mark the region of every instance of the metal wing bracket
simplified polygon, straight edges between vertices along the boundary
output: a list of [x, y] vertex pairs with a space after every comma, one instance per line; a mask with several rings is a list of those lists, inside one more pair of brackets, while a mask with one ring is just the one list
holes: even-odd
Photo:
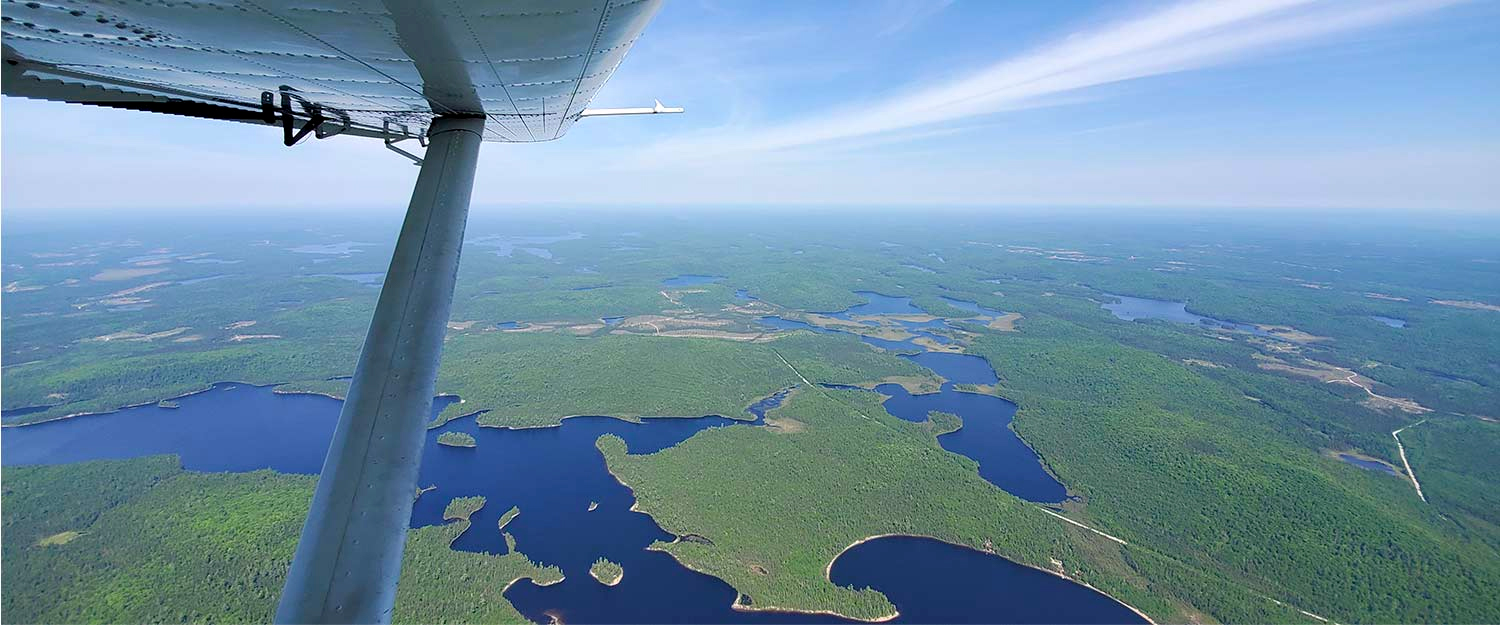
[[[310, 134], [321, 140], [342, 133], [350, 127], [350, 119], [347, 113], [331, 108], [327, 109], [333, 118], [324, 114], [325, 107], [320, 104], [308, 101], [289, 86], [281, 85], [278, 91], [280, 95], [280, 106], [276, 106], [276, 94], [264, 91], [261, 96], [262, 113], [266, 122], [273, 124], [279, 121], [282, 127], [284, 145], [292, 147]], [[302, 116], [307, 119], [300, 128], [296, 128], [298, 113], [293, 107], [294, 100], [302, 110]], [[336, 126], [329, 126], [328, 122], [341, 122]]]

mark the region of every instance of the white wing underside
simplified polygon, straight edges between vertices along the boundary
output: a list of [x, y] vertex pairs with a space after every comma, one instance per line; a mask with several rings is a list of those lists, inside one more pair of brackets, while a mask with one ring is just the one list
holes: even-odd
[[414, 136], [438, 115], [485, 115], [485, 140], [512, 142], [546, 141], [560, 137], [577, 120], [660, 7], [660, 0], [212, 0], [174, 1], [92, 0], [33, 2], [4, 2], [4, 92], [9, 95], [214, 117], [264, 123], [262, 96], [289, 87], [299, 98], [349, 122], [350, 134]]

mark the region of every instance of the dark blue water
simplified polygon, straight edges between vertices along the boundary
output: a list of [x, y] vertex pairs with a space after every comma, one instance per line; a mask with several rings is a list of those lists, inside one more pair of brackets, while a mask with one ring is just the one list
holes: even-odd
[[[161, 408], [154, 404], [106, 414], [84, 416], [5, 430], [0, 439], [0, 457], [5, 465], [61, 464], [101, 459], [121, 459], [160, 454], [179, 454], [184, 468], [197, 471], [249, 471], [268, 468], [287, 473], [317, 474], [321, 469], [342, 402], [324, 396], [275, 394], [271, 388], [228, 383], [215, 385], [212, 390], [176, 399], [178, 409]], [[441, 398], [433, 403], [437, 411], [454, 399]]]
[[911, 297], [889, 296], [870, 291], [855, 291], [854, 293], [866, 299], [867, 303], [854, 306], [842, 311], [823, 313], [834, 317], [846, 320], [855, 315], [926, 315], [926, 311], [922, 310], [911, 303]]
[[382, 285], [385, 276], [385, 272], [367, 272], [365, 273], [341, 273], [311, 274], [307, 277], [321, 277], [334, 278], [353, 281], [366, 286], [374, 287], [378, 287]]
[[372, 246], [376, 244], [351, 241], [346, 241], [329, 244], [309, 244], [292, 247], [288, 250], [294, 253], [321, 255], [347, 255], [363, 251], [357, 248]]
[[[1017, 409], [1015, 404], [998, 397], [957, 391], [954, 384], [989, 385], [999, 383], [998, 374], [986, 359], [975, 355], [928, 351], [913, 342], [916, 338], [900, 341], [859, 335], [860, 341], [897, 353], [947, 380], [937, 393], [912, 395], [899, 385], [889, 384], [878, 386], [877, 390], [890, 396], [884, 406], [891, 414], [910, 421], [923, 422], [933, 410], [956, 414], [964, 420], [963, 428], [938, 438], [943, 448], [979, 462], [981, 476], [999, 488], [1030, 501], [1052, 503], [1063, 501], [1068, 497], [1065, 487], [1046, 471], [1037, 454], [1008, 427]], [[862, 292], [875, 308], [895, 312], [879, 314], [907, 314], [912, 307], [909, 299]], [[801, 329], [830, 334], [833, 330], [772, 316], [758, 319], [763, 324], [780, 329]], [[934, 339], [942, 336], [923, 331], [925, 326], [907, 327], [916, 334]]]
[[815, 333], [826, 334], [832, 333], [835, 331], [799, 321], [786, 319], [775, 316], [765, 316], [757, 319], [757, 322], [770, 328], [786, 330], [807, 330]]
[[683, 287], [700, 285], [713, 283], [724, 279], [724, 276], [717, 276], [690, 274], [689, 273], [662, 280], [662, 285], [666, 287]]
[[547, 245], [559, 242], [577, 240], [585, 238], [584, 234], [575, 232], [564, 235], [542, 235], [538, 236], [494, 235], [479, 236], [465, 241], [468, 246], [491, 247], [496, 248], [494, 254], [503, 257], [511, 257], [517, 248], [532, 254], [542, 256], [534, 250], [540, 250], [548, 255], [550, 259], [550, 251], [536, 246]]
[[514, 321], [497, 322], [495, 326], [497, 329], [506, 330], [518, 329], [520, 326], [518, 322]]
[[[633, 494], [609, 475], [594, 442], [606, 432], [622, 437], [631, 453], [650, 453], [675, 445], [703, 429], [744, 423], [720, 417], [648, 419], [639, 425], [604, 417], [567, 418], [561, 427], [515, 430], [478, 427], [470, 416], [428, 433], [419, 485], [438, 487], [421, 495], [413, 508], [412, 527], [441, 523], [444, 506], [454, 497], [481, 495], [487, 500], [453, 548], [473, 552], [502, 553], [506, 550], [497, 519], [514, 505], [522, 511], [505, 529], [532, 560], [561, 567], [567, 580], [542, 588], [523, 580], [506, 594], [522, 613], [541, 623], [554, 614], [569, 622], [649, 623], [666, 622], [827, 623], [845, 620], [819, 615], [738, 612], [729, 608], [739, 594], [721, 580], [686, 569], [665, 553], [644, 550], [651, 542], [674, 539], [644, 513], [632, 512]], [[247, 471], [266, 468], [292, 473], [319, 472], [342, 402], [322, 396], [275, 394], [271, 388], [229, 383], [179, 400], [179, 410], [148, 406], [6, 430], [0, 441], [4, 465], [55, 464], [171, 453], [180, 455], [185, 468], [200, 471]], [[596, 582], [586, 571], [601, 555], [621, 564], [627, 574], [619, 586], [607, 587]], [[476, 437], [477, 448], [451, 448], [435, 443], [440, 432], [464, 431]], [[785, 397], [785, 390], [750, 407], [757, 423]], [[458, 398], [435, 399], [434, 414]]]
[[[647, 515], [630, 511], [634, 495], [610, 476], [594, 442], [606, 432], [623, 438], [631, 454], [664, 450], [709, 427], [757, 427], [785, 395], [785, 391], [752, 406], [753, 423], [722, 418], [648, 419], [639, 425], [599, 416], [566, 419], [561, 427], [517, 430], [480, 428], [471, 415], [429, 432], [419, 485], [438, 487], [421, 495], [413, 508], [412, 527], [441, 523], [443, 507], [454, 497], [484, 495], [486, 502], [454, 549], [501, 554], [506, 548], [497, 520], [514, 505], [522, 511], [505, 529], [532, 560], [561, 567], [566, 581], [543, 588], [521, 580], [505, 595], [527, 617], [543, 623], [555, 616], [567, 622], [844, 623], [832, 616], [738, 611], [729, 608], [739, 595], [721, 580], [686, 569], [666, 554], [644, 549], [655, 541], [673, 539]], [[316, 473], [320, 468], [342, 403], [323, 396], [274, 394], [268, 387], [221, 383], [208, 392], [180, 398], [178, 410], [148, 406], [6, 430], [0, 448], [5, 465], [50, 464], [172, 453], [180, 455], [186, 468], [201, 471], [245, 471], [266, 468], [292, 473]], [[902, 613], [896, 622], [1094, 622], [1090, 614], [1106, 614], [1118, 604], [1104, 596], [999, 558], [928, 540], [887, 554], [889, 539], [879, 539], [843, 554], [834, 565], [834, 580], [885, 591]], [[978, 460], [983, 477], [1020, 496], [1037, 501], [1058, 501], [1066, 494], [1041, 468], [1034, 454], [1006, 427], [1016, 407], [1000, 398], [954, 391], [951, 381], [938, 394], [912, 396], [896, 385], [883, 385], [887, 410], [902, 418], [920, 422], [931, 409], [959, 414], [965, 427], [938, 439], [944, 447]], [[909, 357], [955, 382], [994, 383], [996, 374], [982, 358], [958, 354], [925, 353]], [[618, 586], [599, 585], [586, 571], [601, 555], [621, 564], [627, 574]], [[475, 437], [477, 448], [450, 448], [435, 443], [443, 431], [463, 431]], [[434, 414], [458, 398], [435, 399]], [[914, 575], [914, 571], [943, 571], [942, 585], [934, 575]], [[1140, 622], [1128, 613], [1114, 622]]]
[[1404, 328], [1407, 326], [1407, 322], [1401, 319], [1376, 315], [1372, 315], [1370, 318], [1392, 328]]
[[206, 276], [184, 279], [177, 282], [178, 285], [188, 285], [211, 281], [223, 278], [229, 277], [230, 274], [215, 274]]
[[51, 405], [40, 405], [34, 406], [11, 409], [0, 412], [0, 418], [8, 419], [41, 412], [52, 407]]
[[1380, 472], [1390, 475], [1397, 475], [1396, 471], [1390, 466], [1384, 463], [1375, 461], [1362, 459], [1352, 455], [1340, 453], [1337, 458], [1345, 462], [1359, 467], [1363, 469]]
[[1045, 471], [1037, 454], [1009, 428], [1017, 408], [1015, 404], [999, 397], [955, 391], [951, 381], [938, 393], [912, 395], [899, 385], [886, 384], [876, 387], [877, 392], [890, 396], [883, 405], [890, 414], [912, 422], [925, 422], [933, 410], [959, 415], [964, 423], [959, 430], [939, 436], [937, 441], [945, 449], [973, 459], [978, 463], [981, 477], [1005, 491], [1029, 501], [1051, 503], [1061, 502], [1068, 497], [1065, 487]]
[[613, 316], [609, 317], [604, 317], [600, 319], [604, 324], [608, 326], [617, 324], [625, 318], [624, 316]]
[[[988, 554], [926, 538], [906, 537], [884, 537], [859, 545], [842, 554], [830, 569], [830, 579], [837, 584], [856, 587], [871, 587], [885, 594], [901, 612], [898, 622], [959, 623], [1145, 623], [1141, 617], [1111, 598], [1078, 584]], [[1026, 601], [1012, 601], [1005, 597], [1031, 597]]]
[[1107, 297], [1118, 299], [1120, 302], [1102, 304], [1101, 307], [1108, 310], [1118, 318], [1127, 321], [1134, 321], [1140, 319], [1154, 319], [1246, 332], [1259, 336], [1271, 337], [1271, 334], [1253, 325], [1220, 320], [1195, 314], [1187, 311], [1184, 302], [1165, 301], [1110, 294], [1105, 293]]
[[734, 294], [734, 298], [741, 300], [753, 300], [758, 299], [748, 294], [748, 289], [737, 289]]
[[1006, 314], [1001, 311], [981, 306], [975, 302], [944, 296], [939, 297], [953, 307], [973, 313], [998, 317]]

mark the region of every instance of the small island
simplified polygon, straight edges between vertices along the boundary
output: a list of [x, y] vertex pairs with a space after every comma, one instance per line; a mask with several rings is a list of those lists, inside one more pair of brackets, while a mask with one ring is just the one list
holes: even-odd
[[601, 557], [594, 562], [590, 569], [590, 574], [601, 583], [607, 586], [614, 586], [620, 583], [623, 577], [623, 568], [618, 564]]
[[461, 521], [468, 523], [472, 515], [482, 508], [486, 502], [486, 498], [482, 496], [472, 496], [454, 498], [446, 505], [443, 517], [445, 521]]
[[441, 433], [437, 438], [437, 442], [441, 445], [453, 447], [458, 447], [473, 448], [477, 447], [477, 441], [473, 436], [467, 433], [450, 431]]

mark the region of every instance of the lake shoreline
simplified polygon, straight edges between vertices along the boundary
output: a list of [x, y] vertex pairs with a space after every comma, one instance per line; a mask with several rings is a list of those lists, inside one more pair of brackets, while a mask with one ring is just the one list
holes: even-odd
[[825, 579], [831, 583], [831, 572], [833, 564], [845, 553], [865, 543], [884, 538], [895, 538], [899, 537], [925, 539], [931, 540], [983, 554], [1000, 558], [1006, 561], [1052, 575], [1087, 588], [1114, 601], [1142, 618], [1150, 625], [1159, 625], [1151, 617], [1128, 603], [1081, 580], [1070, 577], [1064, 573], [1017, 561], [995, 552], [976, 548], [970, 545], [951, 542], [935, 536], [906, 533], [888, 533], [869, 536], [856, 540], [833, 557], [825, 568]]

